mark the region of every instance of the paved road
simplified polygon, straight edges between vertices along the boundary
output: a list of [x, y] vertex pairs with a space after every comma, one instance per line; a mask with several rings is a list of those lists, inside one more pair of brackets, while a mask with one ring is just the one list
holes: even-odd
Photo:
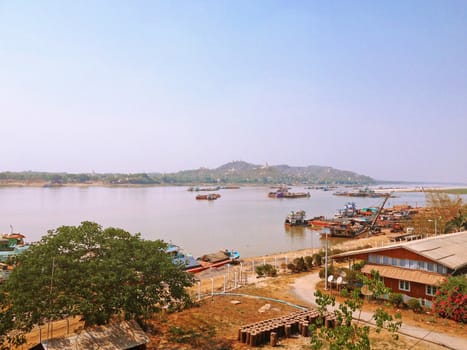
[[[455, 337], [440, 333], [431, 331], [418, 327], [408, 325], [403, 323], [399, 331], [399, 333], [422, 339], [441, 345], [451, 349], [460, 350], [467, 350], [467, 339], [460, 337]], [[316, 299], [314, 295], [316, 285], [320, 280], [318, 273], [313, 273], [297, 279], [296, 280], [293, 286], [296, 294], [299, 298], [316, 307]], [[360, 316], [361, 320], [374, 324], [373, 313], [369, 312], [362, 312]], [[355, 313], [353, 318], [358, 319], [358, 313]]]

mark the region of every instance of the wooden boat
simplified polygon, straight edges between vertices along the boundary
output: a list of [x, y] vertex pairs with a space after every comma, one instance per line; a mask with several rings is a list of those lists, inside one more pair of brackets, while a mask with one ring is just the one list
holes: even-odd
[[199, 200], [216, 200], [221, 197], [221, 195], [216, 193], [212, 193], [205, 195], [201, 195], [201, 194], [196, 196], [196, 199]]

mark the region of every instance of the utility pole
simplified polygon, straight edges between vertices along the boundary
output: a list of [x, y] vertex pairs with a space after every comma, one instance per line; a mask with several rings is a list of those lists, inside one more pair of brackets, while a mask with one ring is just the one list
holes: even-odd
[[325, 290], [328, 290], [328, 233], [329, 235], [328, 231], [326, 234], [325, 247]]

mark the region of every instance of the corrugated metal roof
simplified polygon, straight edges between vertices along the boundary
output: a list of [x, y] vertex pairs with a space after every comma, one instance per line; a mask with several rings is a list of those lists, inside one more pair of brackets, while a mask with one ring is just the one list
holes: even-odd
[[446, 277], [436, 273], [427, 272], [418, 270], [406, 269], [392, 266], [384, 265], [377, 265], [367, 264], [360, 270], [364, 273], [370, 274], [372, 270], [376, 271], [383, 277], [406, 281], [415, 282], [428, 285], [436, 285], [441, 282]]
[[467, 256], [466, 252], [467, 248], [467, 231], [457, 233], [445, 234], [423, 239], [408, 242], [398, 243], [381, 247], [365, 249], [338, 254], [331, 257], [332, 258], [343, 258], [361, 254], [377, 252], [402, 248], [413, 252], [454, 270], [467, 266]]
[[117, 323], [103, 326], [99, 326], [84, 330], [80, 333], [71, 337], [61, 338], [55, 338], [43, 341], [41, 346], [46, 350], [65, 350], [88, 349], [111, 350], [122, 350], [132, 348], [149, 342], [149, 339], [144, 332], [135, 321], [124, 321], [126, 322]]

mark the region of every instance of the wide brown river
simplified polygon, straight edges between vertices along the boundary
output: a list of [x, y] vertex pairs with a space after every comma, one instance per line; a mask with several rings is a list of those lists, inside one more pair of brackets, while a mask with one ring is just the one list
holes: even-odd
[[[215, 201], [195, 200], [196, 192], [187, 191], [187, 187], [70, 187], [50, 188], [28, 187], [0, 187], [0, 232], [7, 233], [12, 225], [15, 232], [20, 232], [26, 235], [28, 241], [36, 241], [50, 229], [65, 225], [77, 225], [83, 221], [94, 221], [105, 227], [111, 226], [122, 228], [132, 233], [140, 232], [144, 239], [161, 239], [175, 243], [196, 256], [226, 248], [239, 250], [243, 257], [247, 257], [321, 246], [320, 234], [307, 228], [296, 228], [288, 231], [284, 226], [284, 218], [290, 211], [305, 210], [308, 218], [320, 215], [331, 217], [337, 209], [341, 208], [349, 201], [354, 201], [358, 208], [369, 206], [379, 206], [382, 202], [382, 198], [356, 198], [333, 196], [331, 191], [310, 190], [295, 186], [291, 191], [298, 192], [308, 191], [312, 195], [308, 198], [288, 199], [271, 199], [266, 194], [272, 190], [267, 187], [243, 187], [239, 189], [220, 190], [221, 198]], [[424, 205], [425, 198], [424, 193], [394, 193], [399, 197], [389, 199], [386, 208], [397, 204]]]

